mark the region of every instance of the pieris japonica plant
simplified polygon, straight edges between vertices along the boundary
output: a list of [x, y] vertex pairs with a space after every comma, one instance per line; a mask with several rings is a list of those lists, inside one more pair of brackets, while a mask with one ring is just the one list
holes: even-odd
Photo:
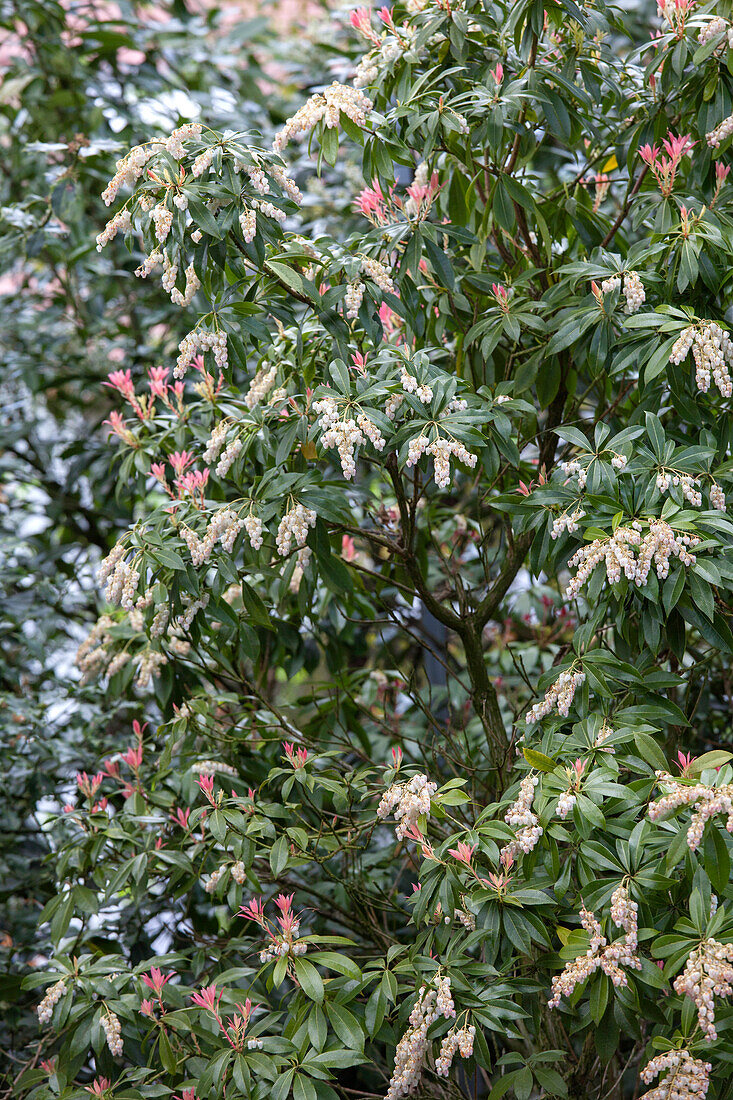
[[[733, 195], [728, 179], [733, 119], [731, 11], [683, 0], [621, 11], [598, 0], [405, 0], [378, 12], [361, 7], [345, 17], [337, 82], [318, 88], [274, 136], [212, 130], [202, 117], [126, 151], [103, 194], [111, 215], [96, 244], [124, 233], [142, 279], [161, 283], [187, 330], [143, 377], [132, 362], [110, 369], [108, 384], [120, 401], [109, 422], [119, 480], [136, 495], [135, 521], [100, 564], [101, 616], [77, 654], [81, 673], [139, 701], [140, 722], [103, 760], [91, 760], [56, 827], [58, 894], [45, 910], [57, 952], [28, 983], [38, 987], [43, 1060], [22, 1079], [34, 1096], [318, 1098], [432, 1096], [681, 1100], [732, 1095], [733, 893], [729, 884], [733, 797], [730, 739], [733, 567], [730, 517], [733, 337], [729, 325]], [[353, 210], [328, 205], [328, 187], [353, 184]]]

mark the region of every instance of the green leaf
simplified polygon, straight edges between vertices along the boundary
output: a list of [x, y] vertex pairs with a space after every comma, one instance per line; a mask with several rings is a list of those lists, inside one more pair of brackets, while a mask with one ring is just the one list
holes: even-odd
[[647, 432], [653, 447], [656, 458], [661, 463], [664, 459], [664, 454], [666, 438], [662, 425], [658, 417], [653, 412], [646, 412], [645, 417]]
[[441, 284], [450, 290], [454, 289], [455, 285], [455, 278], [451, 264], [445, 252], [429, 238], [425, 237], [423, 243], [424, 249], [430, 263]]
[[545, 772], [551, 772], [555, 770], [558, 765], [556, 761], [539, 751], [524, 746], [522, 751], [525, 759], [533, 769]]
[[697, 758], [689, 765], [687, 770], [688, 774], [699, 776], [704, 769], [719, 768], [733, 759], [733, 753], [725, 750], [711, 750]]
[[211, 237], [218, 239], [222, 236], [216, 221], [211, 213], [201, 201], [191, 198], [189, 194], [188, 208], [192, 219], [201, 230]]
[[158, 1055], [162, 1065], [165, 1070], [170, 1073], [177, 1073], [177, 1061], [173, 1053], [168, 1037], [164, 1031], [160, 1028], [158, 1043]]
[[256, 624], [267, 628], [271, 630], [275, 629], [271, 619], [263, 602], [256, 590], [246, 580], [241, 580], [242, 600], [251, 621]]
[[347, 1009], [336, 1003], [327, 1003], [326, 1008], [327, 1014], [335, 1032], [346, 1047], [356, 1050], [362, 1050], [364, 1046], [364, 1034], [355, 1016]]
[[288, 839], [285, 835], [281, 835], [274, 844], [270, 851], [270, 855], [269, 859], [272, 872], [275, 877], [279, 876], [282, 871], [285, 867], [288, 861], [289, 851]]
[[324, 996], [324, 987], [322, 978], [315, 966], [302, 957], [294, 957], [293, 962], [297, 980], [307, 997], [317, 1003], [322, 1003]]
[[270, 259], [265, 266], [265, 270], [273, 275], [290, 290], [300, 294], [305, 292], [303, 280], [299, 273], [295, 272], [292, 268], [285, 264]]

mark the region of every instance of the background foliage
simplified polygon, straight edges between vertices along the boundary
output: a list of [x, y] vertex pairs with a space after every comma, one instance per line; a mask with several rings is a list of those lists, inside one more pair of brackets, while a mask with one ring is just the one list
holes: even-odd
[[[10, 1095], [220, 1096], [322, 1098], [376, 1095], [586, 1097], [705, 1095], [730, 1095], [730, 763], [730, 451], [731, 345], [725, 334], [732, 232], [726, 123], [732, 111], [728, 9], [662, 7], [419, 0], [321, 23], [310, 48], [269, 35], [263, 22], [222, 29], [175, 6], [160, 25], [139, 9], [67, 12], [48, 2], [3, 10], [6, 30], [29, 29], [3, 83], [3, 248], [13, 262], [5, 296], [4, 553], [3, 739], [11, 787], [5, 839], [3, 1032]], [[99, 197], [120, 155], [194, 119], [204, 124], [151, 156], [107, 214]], [[182, 309], [139, 264], [164, 246]], [[283, 120], [335, 77], [341, 84], [308, 106], [300, 145]], [[123, 203], [131, 222], [99, 253], [93, 239]], [[98, 613], [105, 616], [81, 651], [82, 684], [72, 683], [71, 654]], [[108, 606], [99, 597], [93, 569], [108, 552]], [[200, 331], [216, 335], [218, 352], [179, 342]]]

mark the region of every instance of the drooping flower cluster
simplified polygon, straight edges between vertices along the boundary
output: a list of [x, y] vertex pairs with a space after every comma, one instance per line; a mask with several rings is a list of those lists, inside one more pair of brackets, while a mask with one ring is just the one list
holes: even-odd
[[222, 420], [213, 428], [202, 456], [203, 463], [210, 464], [216, 460], [224, 444], [229, 426], [228, 421]]
[[711, 131], [706, 134], [706, 140], [708, 145], [712, 148], [718, 148], [733, 132], [733, 114], [723, 120], [720, 124]]
[[49, 1023], [52, 1017], [54, 1008], [63, 995], [66, 991], [66, 981], [63, 977], [47, 990], [45, 995], [37, 1007], [36, 1012], [41, 1025]]
[[702, 496], [697, 488], [700, 484], [700, 479], [688, 474], [661, 469], [656, 478], [656, 487], [662, 492], [667, 492], [670, 486], [679, 487], [684, 497], [694, 507], [700, 507], [702, 503]]
[[703, 941], [689, 956], [684, 970], [674, 981], [674, 989], [678, 994], [690, 997], [697, 1007], [699, 1025], [709, 1043], [718, 1038], [715, 1026], [715, 996], [722, 997], [730, 996], [733, 990], [733, 944], [723, 944], [713, 939]]
[[362, 302], [365, 290], [364, 284], [359, 281], [348, 283], [344, 300], [345, 310], [345, 315], [347, 320], [353, 320], [357, 318]]
[[251, 512], [244, 519], [244, 525], [251, 545], [254, 550], [259, 550], [263, 543], [263, 526], [261, 520]]
[[394, 1069], [385, 1100], [396, 1100], [413, 1092], [418, 1086], [430, 1045], [427, 1035], [430, 1025], [442, 1015], [447, 1019], [456, 1015], [452, 997], [449, 978], [445, 977], [436, 980], [437, 989], [422, 986], [419, 991], [417, 1000], [409, 1017], [409, 1027], [400, 1039], [396, 1048]]
[[100, 584], [105, 584], [105, 599], [110, 603], [115, 603], [127, 610], [132, 609], [135, 595], [140, 578], [140, 571], [125, 560], [128, 549], [121, 543], [117, 543], [113, 549], [100, 565], [98, 571], [98, 579]]
[[359, 413], [355, 420], [341, 416], [338, 405], [334, 398], [327, 396], [315, 402], [313, 406], [315, 413], [320, 416], [321, 440], [324, 447], [337, 449], [344, 477], [349, 480], [356, 474], [355, 451], [368, 438], [377, 451], [381, 451], [385, 445], [385, 440], [378, 428], [365, 414]]
[[194, 566], [198, 567], [208, 562], [215, 545], [218, 539], [224, 549], [231, 553], [235, 539], [245, 523], [232, 509], [226, 508], [214, 514], [209, 521], [205, 535], [202, 539], [190, 528], [185, 526], [181, 527], [181, 536], [186, 543]]
[[307, 539], [308, 529], [315, 526], [317, 516], [316, 512], [299, 503], [295, 503], [282, 518], [279, 525], [276, 540], [278, 552], [283, 557], [289, 554], [293, 541], [298, 548], [303, 548]]
[[123, 209], [114, 215], [106, 224], [103, 230], [96, 238], [96, 243], [97, 251], [101, 252], [108, 242], [114, 239], [119, 232], [126, 233], [130, 231], [132, 223], [130, 211]]
[[710, 819], [719, 815], [726, 815], [726, 831], [733, 833], [733, 785], [710, 787], [700, 783], [689, 785], [683, 784], [666, 772], [658, 771], [656, 774], [658, 783], [666, 792], [660, 799], [649, 806], [648, 815], [651, 821], [663, 820], [679, 808], [685, 806], [696, 806], [687, 834], [687, 842], [692, 852], [696, 851], [702, 840], [705, 826]]
[[630, 315], [638, 311], [646, 300], [645, 290], [638, 272], [631, 270], [607, 278], [601, 284], [601, 289], [605, 295], [619, 289], [623, 285], [623, 292], [625, 299], [624, 312]]
[[433, 390], [428, 384], [420, 383], [416, 377], [410, 373], [403, 367], [401, 370], [401, 383], [404, 390], [409, 393], [414, 393], [419, 400], [424, 404], [428, 404], [433, 398]]
[[341, 112], [362, 129], [366, 124], [367, 117], [372, 108], [372, 102], [359, 90], [334, 81], [323, 93], [318, 93], [307, 100], [305, 104], [286, 122], [284, 127], [277, 133], [273, 142], [273, 149], [279, 153], [290, 140], [311, 130], [323, 119], [327, 128], [334, 128], [338, 125]]
[[395, 832], [398, 839], [403, 839], [415, 828], [421, 816], [429, 817], [431, 809], [431, 798], [437, 789], [437, 784], [429, 781], [425, 774], [417, 774], [405, 783], [393, 784], [381, 798], [376, 814], [381, 820], [393, 812], [397, 823]]
[[274, 385], [277, 377], [277, 366], [266, 364], [257, 371], [244, 398], [247, 408], [251, 410], [258, 404], [263, 401]]
[[577, 795], [585, 768], [584, 762], [580, 759], [577, 759], [572, 766], [566, 769], [569, 785], [565, 791], [563, 791], [558, 800], [556, 811], [559, 817], [564, 820], [573, 809], [577, 800]]
[[568, 510], [554, 519], [550, 534], [553, 540], [558, 539], [565, 530], [570, 534], [575, 533], [578, 529], [580, 520], [586, 516], [586, 512], [577, 506], [572, 513]]
[[107, 648], [111, 640], [110, 628], [115, 624], [112, 617], [105, 614], [98, 619], [83, 642], [79, 645], [75, 658], [75, 663], [82, 673], [82, 683], [86, 682], [91, 675], [108, 663], [110, 655]]
[[[243, 440], [238, 436], [227, 445], [216, 466], [216, 475], [220, 478], [225, 478], [229, 471], [243, 449]], [[222, 544], [227, 548], [224, 537], [222, 537]], [[233, 542], [235, 535], [230, 539]]]
[[[699, 43], [704, 46], [714, 38], [725, 33], [727, 37], [727, 44], [729, 48], [733, 48], [733, 29], [723, 17], [716, 15], [704, 24], [699, 31], [698, 38]], [[724, 39], [719, 45], [719, 49], [725, 48], [726, 42]]]
[[108, 1010], [101, 1016], [101, 1025], [104, 1031], [108, 1048], [113, 1056], [120, 1056], [123, 1052], [123, 1042], [121, 1036], [121, 1026], [119, 1018], [112, 1011]]
[[709, 1076], [712, 1069], [711, 1063], [705, 1062], [690, 1055], [686, 1049], [665, 1052], [655, 1056], [640, 1073], [640, 1079], [647, 1085], [662, 1072], [669, 1071], [661, 1082], [642, 1096], [639, 1100], [704, 1100], [709, 1086]]
[[206, 759], [197, 762], [191, 765], [191, 771], [200, 774], [209, 774], [220, 773], [234, 776], [238, 775], [237, 769], [230, 765], [223, 762]]
[[133, 186], [143, 174], [148, 162], [161, 148], [161, 143], [157, 142], [150, 143], [134, 147], [127, 153], [125, 157], [117, 161], [115, 174], [102, 193], [102, 198], [106, 206], [111, 205], [115, 200], [120, 189], [124, 186]]
[[435, 1060], [435, 1069], [438, 1076], [448, 1077], [456, 1051], [458, 1051], [463, 1059], [472, 1057], [476, 1028], [472, 1025], [465, 1025], [460, 1030], [452, 1029], [442, 1040], [439, 1057]]
[[677, 364], [683, 362], [691, 348], [696, 366], [696, 383], [700, 392], [709, 392], [712, 378], [722, 396], [729, 398], [733, 393], [733, 382], [728, 368], [733, 366], [733, 342], [728, 333], [713, 321], [702, 321], [684, 329], [673, 346], [670, 355], [670, 362]]
[[417, 464], [424, 454], [432, 455], [434, 462], [434, 475], [437, 488], [445, 488], [450, 484], [451, 478], [450, 457], [454, 456], [465, 465], [472, 469], [477, 465], [477, 455], [468, 451], [464, 444], [459, 440], [438, 436], [432, 441], [424, 434], [420, 434], [409, 441], [408, 448], [408, 453], [405, 465], [409, 468]]
[[535, 790], [539, 782], [538, 776], [528, 775], [521, 781], [519, 795], [507, 811], [504, 818], [505, 822], [515, 830], [515, 838], [502, 848], [500, 855], [501, 863], [506, 864], [521, 854], [526, 854], [533, 850], [543, 833], [538, 817], [532, 810]]
[[204, 888], [207, 893], [213, 894], [224, 875], [228, 870], [233, 880], [242, 886], [246, 880], [246, 870], [244, 865], [240, 860], [231, 865], [224, 864], [212, 872], [207, 881]]
[[378, 261], [369, 257], [361, 257], [361, 267], [362, 273], [373, 281], [383, 292], [388, 293], [395, 294], [396, 289], [388, 269]]
[[214, 356], [215, 363], [220, 370], [226, 369], [228, 362], [227, 338], [225, 332], [217, 332], [198, 329], [187, 334], [179, 344], [179, 354], [173, 372], [175, 378], [179, 379], [184, 377], [189, 367], [195, 358], [200, 352], [211, 351]]
[[556, 707], [559, 714], [564, 717], [568, 716], [577, 688], [586, 680], [586, 674], [580, 669], [571, 668], [560, 673], [557, 679], [546, 693], [544, 699], [535, 704], [527, 713], [524, 720], [529, 724], [539, 721], [546, 716]]
[[717, 483], [713, 483], [710, 489], [710, 501], [712, 506], [715, 510], [724, 511], [726, 510], [726, 496], [724, 490]]
[[600, 968], [611, 980], [615, 987], [626, 986], [628, 980], [623, 968], [641, 969], [641, 962], [637, 954], [638, 938], [638, 905], [630, 900], [626, 888], [619, 885], [611, 898], [611, 918], [616, 927], [623, 929], [625, 934], [609, 945], [603, 933], [601, 925], [592, 912], [583, 907], [580, 914], [582, 926], [590, 934], [590, 942], [587, 952], [568, 963], [562, 973], [552, 979], [552, 996], [548, 1003], [550, 1007], [557, 1007], [563, 997], [569, 997], [576, 987], [584, 982]]
[[580, 463], [577, 459], [571, 459], [560, 463], [560, 468], [569, 478], [576, 474], [578, 489], [582, 491], [585, 488], [587, 480], [587, 471]]
[[[630, 527], [619, 527], [609, 538], [597, 539], [579, 549], [568, 562], [569, 567], [578, 567], [578, 571], [567, 587], [565, 595], [568, 600], [576, 597], [598, 564], [605, 562], [608, 583], [614, 584], [620, 581], [622, 570], [628, 580], [640, 587], [645, 586], [653, 562], [659, 579], [668, 577], [670, 557], [677, 557], [684, 566], [693, 565], [696, 560], [695, 555], [689, 552], [688, 547], [693, 547], [699, 543], [699, 537], [683, 534], [677, 536], [666, 521], [659, 519], [650, 520], [648, 533], [641, 539], [641, 524], [635, 520]], [[638, 559], [634, 555], [634, 549], [638, 546]]]
[[454, 456], [460, 462], [472, 469], [477, 465], [477, 455], [468, 451], [464, 444], [458, 440], [438, 437], [426, 447], [426, 453], [432, 455], [434, 460], [434, 475], [437, 488], [446, 488], [451, 482], [450, 456]]
[[176, 282], [178, 271], [178, 265], [171, 262], [166, 252], [163, 257], [164, 272], [162, 278], [162, 285], [169, 294], [171, 300], [174, 304], [184, 308], [190, 304], [201, 284], [192, 262], [185, 269], [185, 288], [183, 292], [178, 289]]

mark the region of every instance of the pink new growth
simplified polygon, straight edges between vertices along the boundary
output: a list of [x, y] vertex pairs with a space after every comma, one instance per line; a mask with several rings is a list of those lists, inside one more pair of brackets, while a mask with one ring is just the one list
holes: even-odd
[[497, 303], [503, 312], [508, 312], [508, 292], [504, 286], [496, 283], [492, 283], [492, 292]]
[[183, 474], [185, 470], [194, 460], [194, 455], [186, 450], [179, 452], [173, 452], [169, 457], [169, 461], [175, 473], [179, 476]]
[[499, 62], [493, 70], [490, 70], [490, 74], [494, 80], [497, 85], [500, 85], [502, 82], [504, 74], [503, 65]]
[[167, 488], [167, 480], [165, 472], [165, 463], [151, 463], [151, 472], [153, 476], [163, 487]]
[[136, 747], [130, 747], [121, 757], [133, 771], [137, 772], [139, 769], [142, 762], [143, 754], [143, 746], [141, 744]]
[[665, 19], [677, 38], [680, 39], [684, 36], [687, 19], [697, 0], [658, 0], [658, 12]]
[[218, 1006], [222, 996], [221, 992], [217, 995], [216, 985], [214, 983], [209, 986], [205, 987], [191, 995], [191, 999], [195, 1005], [202, 1008], [210, 1011], [219, 1018]]
[[175, 483], [181, 498], [186, 494], [195, 495], [200, 494], [202, 507], [204, 502], [204, 491], [209, 479], [209, 469], [207, 468], [203, 471], [191, 471], [177, 478]]
[[198, 784], [201, 790], [209, 801], [212, 806], [217, 806], [213, 795], [214, 781], [213, 775], [200, 774], [198, 778]]
[[134, 433], [125, 426], [125, 423], [118, 411], [112, 411], [108, 420], [103, 422], [110, 426], [112, 432], [118, 436], [124, 442], [129, 446], [136, 446], [138, 441]]
[[371, 188], [367, 187], [363, 189], [354, 201], [354, 208], [375, 224], [382, 225], [388, 220], [383, 193], [379, 182], [374, 180]]
[[81, 792], [88, 798], [93, 799], [105, 777], [102, 771], [90, 778], [85, 771], [76, 775], [77, 784]]
[[167, 380], [169, 373], [169, 368], [162, 367], [151, 367], [148, 372], [150, 390], [153, 397], [158, 397], [167, 402], [168, 394], [168, 385]]
[[363, 7], [351, 12], [350, 19], [351, 24], [362, 36], [375, 45], [378, 45], [380, 41], [378, 36], [371, 26], [371, 14], [369, 8]]
[[669, 155], [661, 157], [659, 148], [656, 144], [651, 147], [648, 143], [638, 149], [641, 158], [652, 170], [662, 195], [668, 198], [672, 193], [677, 171], [684, 156], [689, 154], [696, 143], [690, 140], [690, 135], [677, 136], [669, 132], [663, 143], [664, 151]]
[[421, 832], [416, 824], [413, 823], [403, 828], [403, 837], [413, 840], [420, 844], [423, 858], [434, 858], [434, 851], [429, 841]]
[[477, 845], [470, 846], [462, 842], [458, 842], [456, 849], [449, 849], [449, 854], [455, 858], [458, 861], [470, 866], [472, 861], [472, 857]]
[[115, 389], [127, 400], [134, 405], [135, 402], [135, 392], [130, 369], [124, 370], [119, 369], [108, 373], [108, 381], [103, 384]]
[[171, 814], [171, 819], [179, 824], [184, 829], [188, 829], [190, 813], [190, 807], [184, 810], [177, 806], [175, 813]]
[[308, 752], [306, 748], [299, 747], [296, 754], [293, 743], [284, 742], [283, 746], [286, 756], [291, 765], [296, 769], [304, 767], [308, 757]]
[[357, 372], [363, 376], [366, 372], [366, 356], [359, 352], [352, 353], [352, 361]]
[[92, 1085], [84, 1086], [85, 1090], [86, 1091], [95, 1096], [103, 1096], [105, 1092], [110, 1086], [111, 1083], [109, 1078], [104, 1077], [99, 1077], [93, 1081]]
[[143, 974], [142, 979], [145, 984], [154, 991], [159, 998], [163, 988], [173, 975], [171, 974], [164, 974], [158, 967], [152, 966], [149, 974]]
[[684, 753], [680, 750], [677, 751], [677, 761], [681, 774], [687, 775], [691, 765], [697, 758], [688, 753]]
[[261, 899], [254, 898], [247, 905], [240, 907], [240, 915], [259, 924], [264, 927], [265, 923], [264, 912], [264, 908]]

